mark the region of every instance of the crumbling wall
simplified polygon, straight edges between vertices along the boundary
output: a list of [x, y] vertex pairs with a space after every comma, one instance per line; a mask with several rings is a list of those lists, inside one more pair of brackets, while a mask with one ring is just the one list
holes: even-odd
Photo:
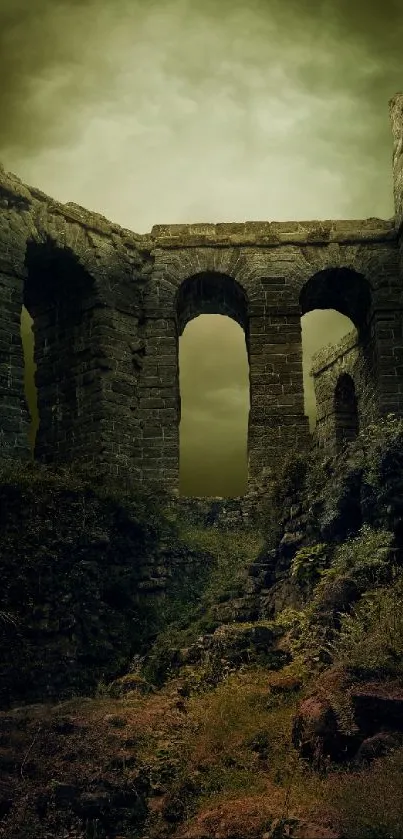
[[[360, 429], [376, 418], [378, 407], [375, 387], [365, 346], [360, 343], [357, 329], [354, 329], [339, 342], [337, 346], [329, 346], [321, 350], [313, 356], [311, 372], [314, 382], [317, 411], [316, 425], [314, 432], [314, 443], [331, 455], [336, 453], [339, 447], [340, 441], [338, 430], [337, 402], [335, 398], [338, 383], [343, 376], [349, 376], [353, 380], [357, 404], [358, 422]], [[345, 442], [349, 442], [347, 433]]]
[[0, 439], [2, 455], [29, 458], [28, 429], [30, 420], [24, 392], [24, 362], [20, 333], [21, 307], [25, 305], [33, 319], [39, 423], [34, 457], [43, 462], [80, 460], [91, 463], [108, 473], [141, 477], [139, 446], [141, 431], [137, 411], [136, 379], [141, 355], [141, 300], [151, 261], [143, 251], [143, 238], [73, 204], [62, 205], [35, 189], [26, 186], [16, 177], [0, 169]]
[[400, 230], [403, 222], [403, 93], [398, 93], [389, 101], [390, 118], [393, 137], [393, 157], [392, 161], [393, 169], [393, 186], [395, 210], [395, 220], [397, 229]]

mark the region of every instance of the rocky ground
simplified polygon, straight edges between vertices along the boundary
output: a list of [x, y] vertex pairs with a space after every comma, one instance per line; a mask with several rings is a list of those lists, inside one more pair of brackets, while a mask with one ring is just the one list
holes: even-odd
[[290, 459], [282, 474], [259, 494], [257, 509], [234, 517], [234, 504], [182, 504], [106, 498], [69, 477], [4, 468], [0, 487], [2, 599], [0, 615], [2, 654], [0, 732], [0, 836], [9, 839], [165, 839], [283, 839], [403, 838], [403, 590], [402, 573], [403, 423], [391, 417], [371, 429], [337, 460]]

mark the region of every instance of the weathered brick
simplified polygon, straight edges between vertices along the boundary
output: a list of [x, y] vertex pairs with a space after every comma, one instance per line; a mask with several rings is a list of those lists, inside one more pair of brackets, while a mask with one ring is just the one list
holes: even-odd
[[352, 319], [358, 330], [335, 348], [320, 353], [313, 364], [318, 418], [313, 442], [331, 452], [354, 431], [354, 410], [361, 425], [384, 411], [403, 412], [403, 94], [396, 96], [390, 105], [394, 142], [394, 186], [396, 218], [390, 221], [366, 220], [176, 224], [155, 226], [149, 235], [137, 236], [86, 210], [56, 203], [0, 171], [0, 187], [20, 195], [19, 200], [0, 214], [0, 425], [2, 449], [19, 455], [28, 452], [27, 433], [30, 421], [24, 395], [24, 362], [19, 331], [23, 299], [34, 321], [36, 376], [40, 421], [35, 457], [49, 462], [82, 456], [114, 475], [135, 475], [142, 484], [154, 479], [174, 489], [178, 486], [180, 393], [179, 388], [178, 339], [190, 319], [207, 312], [230, 316], [244, 328], [250, 363], [249, 482], [252, 486], [263, 470], [275, 466], [295, 443], [305, 449], [311, 443], [303, 404], [301, 314], [316, 308], [337, 308]]

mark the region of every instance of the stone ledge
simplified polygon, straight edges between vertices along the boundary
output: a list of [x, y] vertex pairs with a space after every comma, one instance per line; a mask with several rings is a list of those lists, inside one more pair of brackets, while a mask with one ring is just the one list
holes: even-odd
[[118, 235], [127, 247], [140, 246], [146, 248], [147, 244], [151, 244], [149, 234], [137, 234], [110, 221], [100, 214], [89, 210], [73, 202], [61, 203], [34, 187], [26, 185], [14, 174], [6, 171], [0, 162], [0, 193], [14, 201], [24, 202], [24, 207], [29, 210], [34, 218], [37, 211], [42, 209], [41, 205], [45, 207], [49, 214], [57, 214], [63, 216], [67, 221], [71, 221], [95, 232], [110, 237], [114, 234]]
[[388, 241], [396, 238], [395, 219], [384, 220], [375, 218], [360, 220], [353, 220], [276, 222], [262, 221], [238, 223], [224, 223], [212, 224], [208, 223], [190, 224], [154, 225], [150, 235], [156, 247], [163, 248], [250, 246], [255, 247], [271, 247], [281, 245], [326, 245], [330, 243], [344, 243]]
[[61, 215], [66, 219], [110, 238], [114, 234], [120, 238], [125, 247], [139, 247], [145, 250], [158, 248], [223, 247], [245, 246], [256, 247], [270, 247], [282, 245], [326, 245], [330, 243], [379, 242], [394, 240], [397, 235], [394, 219], [384, 220], [376, 218], [345, 220], [321, 220], [272, 222], [268, 221], [223, 222], [217, 223], [165, 224], [154, 225], [150, 233], [138, 234], [112, 222], [102, 215], [87, 209], [73, 202], [60, 203], [35, 187], [27, 186], [14, 174], [6, 171], [0, 163], [0, 191], [14, 201], [21, 203], [35, 215], [44, 203], [48, 212]]
[[316, 376], [320, 375], [326, 368], [332, 366], [336, 360], [358, 346], [359, 342], [357, 329], [354, 329], [341, 339], [341, 341], [336, 345], [329, 345], [321, 349], [312, 356], [311, 375]]

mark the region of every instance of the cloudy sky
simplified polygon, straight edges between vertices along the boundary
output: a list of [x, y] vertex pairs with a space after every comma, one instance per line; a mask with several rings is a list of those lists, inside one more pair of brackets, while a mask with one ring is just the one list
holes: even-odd
[[[391, 165], [392, 142], [388, 116], [388, 99], [403, 87], [403, 5], [401, 0], [290, 0], [159, 0], [0, 0], [0, 159], [5, 167], [62, 202], [74, 201], [142, 234], [155, 224], [180, 222], [389, 217], [393, 216]], [[248, 405], [248, 372], [243, 332], [235, 323], [216, 315], [197, 318], [187, 326], [180, 345], [182, 411], [181, 436], [181, 490], [185, 493], [223, 495], [244, 492], [246, 476], [246, 436]], [[335, 340], [351, 328], [351, 322], [331, 312], [313, 312], [302, 319], [307, 412], [314, 418], [314, 403], [308, 375], [310, 354], [323, 345]]]

